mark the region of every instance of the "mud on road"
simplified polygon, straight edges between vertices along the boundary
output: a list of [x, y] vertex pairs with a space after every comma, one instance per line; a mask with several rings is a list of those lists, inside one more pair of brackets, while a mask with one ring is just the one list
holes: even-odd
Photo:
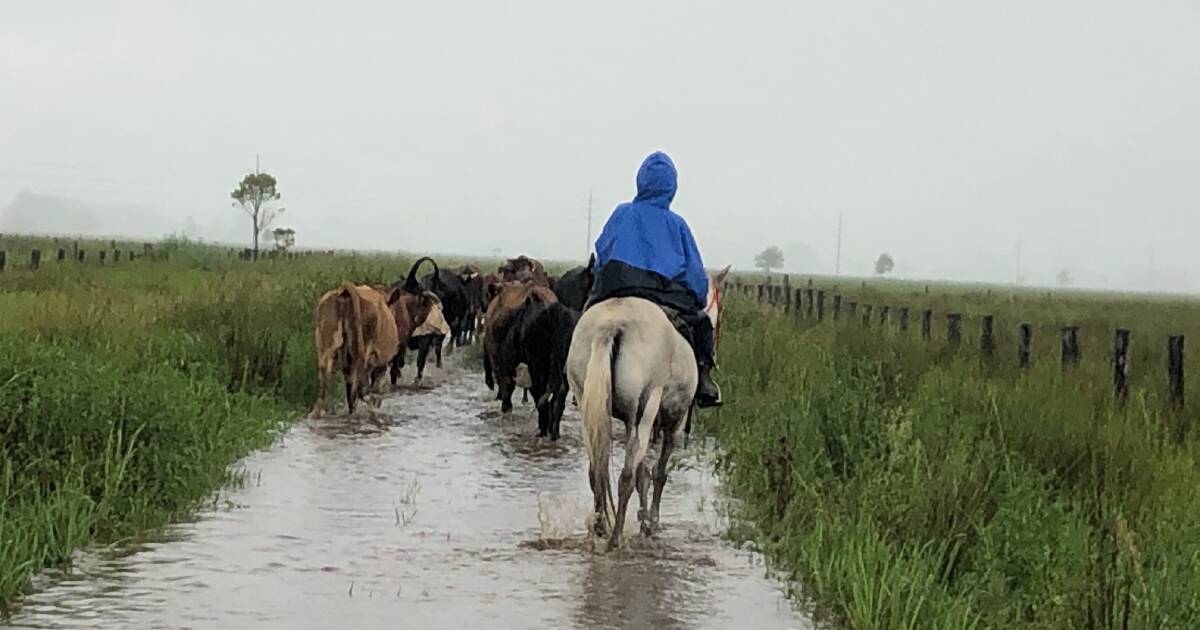
[[762, 558], [723, 542], [722, 498], [706, 452], [694, 442], [689, 450], [679, 450], [663, 499], [661, 532], [656, 539], [642, 539], [631, 516], [625, 550], [608, 556], [591, 553], [585, 526], [591, 502], [577, 414], [569, 407], [558, 444], [536, 439], [536, 416], [528, 404], [503, 417], [480, 376], [449, 360], [445, 370], [429, 369], [424, 386], [390, 394], [370, 419], [301, 421], [273, 446], [242, 461], [246, 485], [223, 492], [208, 510], [149, 539], [123, 548], [81, 552], [70, 574], [44, 573], [10, 625], [19, 628], [543, 628], [812, 628], [785, 597], [779, 584], [765, 577]]

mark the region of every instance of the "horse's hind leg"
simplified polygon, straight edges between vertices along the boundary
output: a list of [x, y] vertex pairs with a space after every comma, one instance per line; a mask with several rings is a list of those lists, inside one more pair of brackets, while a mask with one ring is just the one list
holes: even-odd
[[595, 535], [601, 539], [607, 535], [608, 520], [608, 511], [606, 503], [609, 492], [609, 472], [607, 462], [592, 462], [589, 466], [589, 482], [593, 493], [595, 521], [594, 528]]
[[652, 524], [649, 519], [648, 502], [650, 491], [650, 484], [652, 477], [649, 467], [645, 459], [638, 464], [636, 479], [636, 485], [639, 501], [639, 506], [638, 519], [641, 527], [641, 531], [644, 536], [649, 536], [654, 533]]
[[658, 529], [661, 500], [664, 487], [667, 480], [669, 460], [674, 449], [677, 435], [675, 430], [664, 427], [662, 438], [662, 445], [656, 468], [654, 479], [654, 494], [650, 517], [651, 529]]
[[628, 502], [634, 490], [635, 476], [639, 468], [644, 465], [644, 460], [653, 431], [654, 420], [657, 415], [662, 395], [662, 389], [655, 389], [646, 397], [635, 415], [638, 419], [636, 424], [630, 423], [626, 446], [626, 459], [619, 481], [618, 509], [613, 533], [609, 540], [608, 548], [610, 552], [620, 546], [620, 540], [626, 517]]

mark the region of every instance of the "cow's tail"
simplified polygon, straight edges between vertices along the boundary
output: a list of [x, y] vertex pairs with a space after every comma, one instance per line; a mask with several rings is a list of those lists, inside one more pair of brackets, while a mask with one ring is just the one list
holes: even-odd
[[598, 499], [603, 495], [606, 500], [604, 515], [596, 515], [607, 519], [608, 524], [614, 522], [614, 505], [610, 481], [613, 381], [613, 377], [619, 352], [620, 331], [615, 330], [601, 332], [593, 341], [586, 371], [581, 403], [583, 414], [583, 435], [588, 456], [594, 496]]
[[362, 371], [366, 359], [365, 352], [365, 343], [361, 309], [362, 309], [356, 286], [350, 282], [344, 282], [340, 287], [336, 295], [337, 315], [342, 334], [345, 354], [351, 375], [356, 376]]
[[422, 263], [428, 262], [433, 266], [435, 279], [439, 279], [439, 275], [440, 271], [436, 261], [429, 257], [422, 257], [415, 261], [411, 267], [403, 286], [404, 290], [410, 293], [419, 295], [423, 290], [417, 277], [417, 273]]

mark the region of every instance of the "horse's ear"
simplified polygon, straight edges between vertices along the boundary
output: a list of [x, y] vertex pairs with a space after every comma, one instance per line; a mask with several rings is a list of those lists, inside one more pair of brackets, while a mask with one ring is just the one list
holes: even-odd
[[388, 293], [386, 303], [390, 306], [392, 305], [400, 299], [405, 292], [399, 287], [395, 287]]
[[728, 265], [718, 273], [715, 277], [717, 284], [723, 284], [725, 280], [731, 269], [731, 265]]

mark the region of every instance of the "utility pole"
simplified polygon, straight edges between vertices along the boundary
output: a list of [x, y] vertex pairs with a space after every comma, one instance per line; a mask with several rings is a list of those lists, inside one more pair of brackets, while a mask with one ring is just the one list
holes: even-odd
[[260, 172], [259, 167], [259, 154], [256, 153], [256, 164], [255, 173], [257, 176]]
[[592, 245], [592, 233], [593, 205], [594, 199], [592, 189], [589, 189], [587, 215], [587, 236], [585, 246], [585, 255], [584, 259], [588, 260], [590, 257]]
[[1149, 254], [1148, 276], [1147, 287], [1148, 290], [1153, 291], [1155, 287], [1154, 286], [1155, 260], [1155, 249], [1151, 246]]
[[840, 265], [842, 245], [843, 225], [843, 213], [839, 210], [836, 251], [835, 275], [840, 275]]
[[1023, 246], [1023, 241], [1019, 236], [1016, 246], [1016, 262], [1015, 269], [1014, 286], [1019, 286], [1021, 283], [1021, 258]]

